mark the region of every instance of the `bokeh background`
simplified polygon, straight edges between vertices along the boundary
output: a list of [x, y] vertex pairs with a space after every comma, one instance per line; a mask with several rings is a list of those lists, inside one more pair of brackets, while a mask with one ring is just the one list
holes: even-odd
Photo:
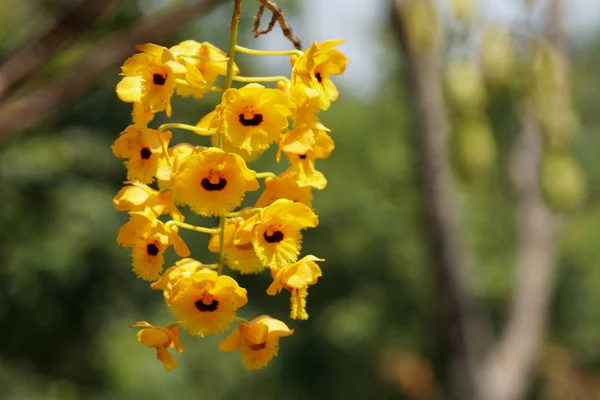
[[[114, 210], [111, 201], [125, 178], [125, 169], [109, 146], [129, 123], [131, 106], [118, 101], [115, 91], [120, 65], [134, 51], [133, 44], [152, 41], [168, 47], [190, 38], [226, 48], [232, 1], [198, 0], [83, 1], [67, 0], [0, 0], [0, 399], [399, 399], [470, 399], [460, 370], [461, 346], [453, 345], [451, 332], [464, 322], [459, 314], [444, 318], [444, 304], [465, 295], [486, 325], [466, 340], [482, 344], [481, 359], [502, 337], [516, 302], [514, 292], [524, 274], [516, 273], [523, 231], [536, 235], [519, 212], [522, 199], [513, 185], [513, 154], [530, 121], [539, 140], [531, 155], [540, 171], [539, 207], [550, 208], [553, 233], [539, 249], [550, 261], [534, 266], [548, 283], [548, 304], [531, 312], [544, 314], [525, 374], [526, 391], [509, 399], [600, 399], [600, 91], [600, 4], [592, 0], [563, 1], [561, 12], [552, 11], [557, 0], [413, 1], [422, 5], [395, 10], [391, 1], [293, 0], [279, 2], [304, 45], [332, 38], [347, 39], [340, 48], [351, 58], [345, 75], [336, 79], [342, 96], [322, 117], [337, 145], [332, 157], [317, 164], [330, 181], [326, 190], [313, 193], [321, 226], [305, 233], [304, 251], [327, 259], [320, 282], [308, 291], [308, 322], [288, 321], [288, 296], [267, 297], [264, 292], [270, 281], [268, 274], [238, 277], [240, 284], [248, 289], [250, 302], [240, 313], [249, 318], [264, 313], [287, 321], [296, 334], [282, 340], [279, 355], [266, 369], [246, 373], [236, 353], [220, 353], [216, 346], [222, 337], [182, 338], [187, 351], [176, 356], [180, 366], [167, 374], [152, 350], [138, 344], [130, 324], [143, 319], [161, 326], [172, 321], [161, 297], [131, 272], [129, 249], [119, 248], [114, 237], [127, 216]], [[441, 212], [461, 216], [455, 227], [468, 265], [453, 265], [462, 292], [445, 300], [443, 272], [436, 243], [450, 240], [431, 227], [431, 192], [423, 172], [429, 163], [419, 145], [425, 114], [416, 112], [420, 88], [415, 84], [414, 63], [434, 51], [438, 57], [433, 70], [444, 93], [441, 114], [447, 117], [450, 139], [444, 153], [451, 204]], [[255, 48], [290, 48], [278, 30], [255, 40], [250, 31], [257, 2], [244, 0], [240, 44]], [[219, 101], [216, 93], [199, 100], [174, 99], [172, 121], [194, 124]], [[237, 60], [246, 75], [289, 74], [289, 60], [240, 55]], [[210, 261], [215, 257], [206, 251], [206, 236], [183, 232], [195, 258]], [[257, 170], [283, 171], [270, 150], [256, 165]], [[176, 141], [202, 141], [199, 137], [177, 130]], [[545, 299], [544, 287], [537, 293], [535, 275], [531, 292]], [[500, 32], [489, 41], [490, 27]], [[167, 120], [158, 115], [152, 127]]]

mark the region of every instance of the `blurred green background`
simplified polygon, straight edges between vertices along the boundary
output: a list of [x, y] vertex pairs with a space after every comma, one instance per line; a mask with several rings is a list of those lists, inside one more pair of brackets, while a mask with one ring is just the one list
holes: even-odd
[[[14, 115], [14, 125], [0, 133], [0, 399], [388, 399], [452, 398], [443, 370], [449, 361], [437, 315], [435, 277], [427, 256], [429, 238], [424, 222], [424, 195], [418, 174], [422, 162], [417, 150], [417, 131], [413, 102], [388, 2], [323, 2], [279, 1], [303, 43], [348, 36], [340, 48], [351, 58], [346, 76], [336, 80], [342, 96], [322, 117], [337, 145], [331, 157], [316, 164], [330, 182], [324, 191], [314, 191], [314, 207], [320, 218], [319, 228], [305, 232], [304, 253], [324, 257], [323, 276], [308, 296], [309, 321], [288, 321], [288, 295], [266, 296], [269, 275], [235, 277], [249, 292], [249, 304], [239, 313], [247, 319], [265, 313], [288, 322], [296, 334], [281, 341], [279, 355], [265, 370], [245, 372], [236, 353], [222, 353], [216, 348], [221, 337], [194, 338], [184, 333], [185, 352], [176, 356], [180, 367], [167, 374], [152, 351], [137, 343], [130, 324], [142, 319], [161, 326], [171, 321], [161, 295], [131, 273], [129, 249], [118, 247], [114, 237], [127, 216], [114, 210], [111, 201], [126, 177], [122, 162], [111, 154], [110, 145], [130, 121], [130, 105], [119, 102], [114, 90], [123, 58], [97, 76], [72, 76], [77, 94], [63, 97], [39, 120], [36, 110]], [[542, 363], [535, 363], [529, 399], [600, 399], [600, 112], [600, 29], [574, 30], [566, 37], [574, 112], [578, 120], [568, 151], [585, 175], [585, 189], [575, 178], [575, 200], [561, 216], [563, 226], [558, 243], [550, 315], [540, 354]], [[498, 332], [506, 318], [512, 288], [516, 238], [515, 202], [508, 176], [509, 153], [518, 135], [523, 85], [516, 68], [502, 85], [485, 84], [487, 103], [481, 105], [497, 156], [473, 172], [477, 179], [466, 179], [458, 167], [454, 177], [465, 217], [464, 236], [475, 260], [468, 287], [486, 310], [490, 323]], [[126, 38], [132, 26], [184, 4], [185, 0], [114, 1], [96, 22], [72, 30], [73, 39], [0, 97], [0, 110], [51, 84], [67, 69], [99, 60], [105, 50], [94, 45], [110, 35]], [[0, 10], [0, 64], [6, 62], [58, 22], [78, 1], [64, 0], [2, 0]], [[509, 30], [516, 26], [510, 18], [490, 12], [465, 29], [448, 13], [448, 1], [439, 1], [439, 26], [445, 47], [440, 75], [457, 59], [478, 57], [483, 30], [494, 21]], [[222, 1], [162, 36], [158, 43], [168, 47], [189, 38], [226, 47], [231, 1]], [[289, 48], [277, 29], [265, 38], [253, 39], [250, 32], [256, 2], [245, 0], [240, 44], [256, 48]], [[215, 93], [200, 100], [174, 99], [172, 122], [195, 123], [219, 101]], [[237, 60], [245, 75], [289, 74], [288, 59], [276, 61], [241, 54]], [[537, 22], [544, 10], [543, 4], [532, 10], [516, 1], [508, 8], [532, 23], [532, 35], [544, 35]], [[206, 251], [207, 237], [184, 231], [194, 257], [212, 263], [214, 255]], [[514, 50], [524, 69], [531, 60], [531, 49], [513, 37]], [[283, 171], [270, 150], [254, 167], [258, 170]], [[449, 95], [449, 118], [454, 127], [461, 117]], [[178, 130], [176, 140], [200, 143], [203, 139]], [[472, 75], [459, 76], [459, 86], [468, 86]], [[157, 116], [151, 127], [165, 122], [164, 116]], [[480, 155], [480, 142], [469, 145]], [[575, 3], [596, 8], [592, 1]]]

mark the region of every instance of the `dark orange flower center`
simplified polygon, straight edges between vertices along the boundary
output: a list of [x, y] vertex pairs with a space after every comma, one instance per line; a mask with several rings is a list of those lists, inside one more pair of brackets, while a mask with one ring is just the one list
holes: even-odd
[[153, 75], [153, 83], [160, 86], [164, 85], [166, 81], [166, 73], [164, 76], [160, 74], [156, 73], [154, 74]]
[[152, 152], [149, 147], [145, 147], [141, 149], [140, 154], [141, 158], [144, 160], [151, 158]]
[[307, 155], [305, 154], [301, 155], [299, 155], [299, 158], [302, 160], [306, 159]]
[[218, 301], [213, 299], [211, 303], [210, 304], [206, 304], [201, 300], [197, 300], [194, 304], [198, 311], [203, 312], [212, 312], [216, 310], [217, 310], [219, 303]]
[[315, 76], [318, 82], [321, 83], [322, 83], [322, 78], [320, 73], [318, 72], [314, 74], [316, 75]]
[[253, 344], [249, 345], [250, 349], [254, 351], [258, 351], [263, 349], [266, 347], [267, 343], [265, 342], [258, 344]]
[[261, 114], [254, 114], [251, 118], [247, 119], [245, 114], [239, 114], [239, 122], [244, 126], [259, 126], [263, 121], [263, 115]]
[[273, 231], [269, 229], [264, 232], [263, 236], [265, 240], [269, 243], [277, 243], [281, 242], [284, 238], [284, 236], [283, 232], [279, 231], [280, 230]]
[[226, 186], [227, 184], [227, 180], [219, 176], [218, 181], [219, 182], [213, 183], [212, 179], [207, 178], [203, 178], [201, 182], [201, 187], [207, 191], [219, 191], [223, 190]]
[[151, 243], [146, 246], [146, 248], [147, 254], [151, 256], [155, 256], [159, 253], [159, 249], [157, 245], [153, 243]]

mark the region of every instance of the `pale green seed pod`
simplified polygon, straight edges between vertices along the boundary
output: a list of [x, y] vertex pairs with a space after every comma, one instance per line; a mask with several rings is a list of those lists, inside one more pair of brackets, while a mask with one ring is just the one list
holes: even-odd
[[446, 70], [445, 79], [449, 98], [460, 110], [466, 113], [477, 112], [483, 108], [487, 101], [486, 89], [481, 72], [475, 63], [462, 59], [451, 61]]
[[550, 145], [554, 147], [568, 145], [579, 127], [579, 123], [571, 99], [571, 85], [567, 62], [561, 54], [548, 43], [538, 43], [534, 49], [532, 63], [532, 73], [533, 79], [531, 89], [531, 96], [535, 109], [536, 115]]
[[564, 212], [572, 209], [583, 202], [587, 191], [585, 179], [582, 169], [571, 154], [565, 152], [547, 151], [544, 155], [541, 168], [541, 177], [542, 189], [545, 201], [548, 206], [555, 211], [560, 212]]
[[481, 115], [459, 123], [456, 127], [451, 138], [451, 159], [456, 173], [464, 182], [471, 183], [485, 181], [489, 176], [494, 167], [497, 157], [497, 149], [491, 126], [487, 120]]
[[475, 0], [451, 0], [451, 8], [452, 16], [458, 21], [465, 25], [469, 25], [474, 19], [476, 10], [475, 4]]
[[499, 85], [506, 84], [510, 80], [515, 68], [515, 54], [511, 37], [507, 31], [498, 26], [487, 28], [484, 34], [480, 49], [481, 62], [483, 73], [487, 81], [493, 85]]
[[411, 48], [419, 52], [427, 51], [433, 47], [439, 41], [439, 25], [435, 9], [432, 1], [428, 0], [407, 0], [404, 7], [404, 22], [407, 39]]

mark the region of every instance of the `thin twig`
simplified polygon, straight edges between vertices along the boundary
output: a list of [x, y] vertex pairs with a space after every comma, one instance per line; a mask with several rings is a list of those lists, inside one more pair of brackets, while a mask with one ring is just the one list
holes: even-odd
[[99, 1], [95, 0], [85, 0], [65, 14], [51, 27], [30, 39], [28, 43], [23, 45], [0, 66], [0, 98], [8, 95], [10, 91], [42, 67], [62, 47], [75, 40], [92, 27], [96, 21], [110, 8], [116, 4], [118, 0]]
[[[298, 50], [302, 50], [301, 44], [298, 38], [294, 35], [293, 30], [286, 18], [282, 10], [278, 5], [275, 0], [258, 0], [261, 4], [255, 18], [255, 21], [253, 29], [254, 36], [257, 37], [271, 31], [276, 21], [278, 22], [285, 37], [293, 43], [294, 47]], [[260, 31], [260, 19], [265, 8], [269, 9], [272, 13], [272, 18], [268, 27], [264, 30]]]
[[22, 94], [16, 94], [0, 105], [0, 140], [4, 139], [7, 135], [33, 125], [57, 109], [66, 101], [82, 94], [106, 78], [107, 74], [112, 73], [117, 74], [117, 68], [132, 52], [136, 44], [152, 41], [157, 41], [171, 34], [184, 24], [191, 21], [217, 4], [220, 0], [199, 0], [187, 2], [169, 10], [163, 10], [155, 15], [141, 21], [135, 26], [127, 30], [118, 32], [99, 42], [48, 83], [30, 92]]

